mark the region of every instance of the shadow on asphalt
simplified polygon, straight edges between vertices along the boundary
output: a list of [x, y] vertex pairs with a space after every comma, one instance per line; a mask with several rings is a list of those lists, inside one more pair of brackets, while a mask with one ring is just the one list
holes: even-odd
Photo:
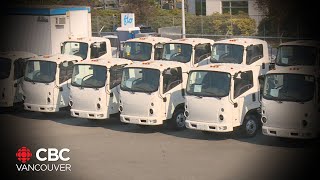
[[155, 133], [161, 133], [166, 135], [173, 136], [180, 138], [192, 139], [196, 140], [217, 141], [232, 139], [243, 142], [253, 144], [261, 145], [266, 146], [270, 146], [292, 148], [306, 148], [319, 147], [320, 143], [320, 139], [305, 140], [299, 139], [278, 138], [264, 135], [260, 132], [254, 137], [250, 138], [242, 138], [239, 134], [235, 132], [223, 133], [204, 133], [200, 131], [191, 130], [187, 129], [178, 131], [168, 129], [165, 125], [155, 126], [147, 126], [143, 127], [131, 124], [122, 123], [119, 119], [114, 117], [109, 119], [101, 120], [91, 120], [71, 117], [69, 110], [64, 110], [54, 113], [43, 113], [26, 111], [22, 109], [14, 110], [10, 109], [0, 110], [1, 114], [5, 114], [13, 116], [22, 118], [26, 118], [36, 120], [49, 120], [58, 123], [72, 126], [95, 127], [100, 127], [115, 131], [133, 133], [146, 133], [150, 134]]

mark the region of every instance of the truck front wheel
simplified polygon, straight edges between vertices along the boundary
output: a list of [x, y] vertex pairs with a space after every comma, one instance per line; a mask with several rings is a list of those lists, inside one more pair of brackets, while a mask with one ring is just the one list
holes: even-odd
[[250, 138], [250, 137], [254, 137], [257, 133], [257, 132], [259, 129], [260, 125], [257, 117], [253, 115], [247, 115], [245, 118], [243, 123], [240, 128], [241, 134], [242, 136]]
[[179, 130], [185, 129], [185, 122], [186, 118], [184, 114], [184, 109], [177, 109], [173, 114], [171, 119], [170, 119], [168, 123], [169, 123], [169, 127], [172, 129]]

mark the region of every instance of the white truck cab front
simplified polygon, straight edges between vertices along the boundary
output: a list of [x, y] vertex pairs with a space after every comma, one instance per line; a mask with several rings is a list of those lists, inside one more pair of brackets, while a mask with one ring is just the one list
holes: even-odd
[[289, 138], [298, 138], [303, 139], [319, 137], [320, 130], [319, 127], [319, 106], [320, 102], [319, 95], [319, 74], [314, 67], [302, 66], [291, 66], [289, 67], [277, 68], [268, 72], [265, 76], [264, 85], [262, 96], [261, 108], [262, 132], [264, 135]]
[[142, 61], [155, 60], [159, 60], [161, 57], [163, 49], [162, 45], [167, 42], [171, 40], [172, 39], [161, 37], [145, 36], [147, 37], [142, 37], [126, 40], [121, 46], [122, 50], [121, 51], [121, 58], [133, 61]]
[[298, 40], [294, 41], [291, 41], [283, 43], [280, 44], [277, 51], [277, 54], [275, 62], [275, 68], [277, 68], [289, 66], [309, 66], [320, 67], [320, 61], [319, 63], [320, 57], [319, 51], [320, 49], [320, 43], [319, 41], [309, 40]]
[[72, 74], [73, 66], [75, 63], [82, 60], [79, 56], [60, 54], [55, 55], [41, 56], [34, 58], [32, 58], [27, 61], [25, 73], [24, 80], [22, 84], [22, 88], [24, 97], [24, 106], [25, 110], [43, 112], [56, 112], [60, 110], [58, 108], [67, 107], [69, 102], [70, 84]]
[[239, 64], [209, 64], [211, 65], [202, 66], [192, 69], [189, 73], [188, 82], [187, 80], [185, 113], [186, 119], [186, 127], [195, 130], [217, 132], [229, 132], [240, 126], [241, 130], [245, 135], [250, 137], [255, 135], [260, 125], [260, 118], [258, 110], [260, 108], [259, 95], [259, 84], [258, 79], [259, 67], [251, 67]]
[[205, 65], [210, 63], [211, 48], [214, 43], [214, 40], [202, 38], [184, 38], [182, 39], [172, 40], [164, 44], [163, 49], [162, 57], [161, 58], [162, 60], [173, 61], [184, 63], [190, 67], [196, 67], [201, 65]]
[[270, 62], [268, 45], [266, 41], [260, 39], [246, 38], [233, 38], [231, 39], [227, 39], [216, 41], [212, 48], [212, 52], [210, 61], [213, 63], [224, 63], [239, 64], [251, 66], [256, 66], [260, 67], [260, 71], [259, 75], [263, 75], [270, 70]]
[[19, 103], [22, 102], [21, 80], [22, 80], [24, 73], [24, 67], [26, 62], [29, 58], [33, 58], [37, 57], [37, 55], [32, 53], [20, 51], [13, 51], [9, 52], [4, 52], [0, 53], [0, 107], [10, 107], [14, 106], [15, 103]]
[[85, 61], [75, 64], [72, 77], [70, 93], [70, 97], [71, 115], [74, 117], [92, 119], [104, 119], [109, 118], [111, 114], [115, 114], [119, 113], [119, 98], [120, 86], [122, 75], [123, 67], [132, 62], [128, 60], [123, 60], [119, 59], [115, 61], [111, 61], [107, 59], [96, 59], [94, 60]]
[[108, 59], [112, 58], [112, 49], [111, 44], [109, 39], [101, 37], [83, 37], [79, 38], [73, 37], [69, 37], [69, 39], [61, 44], [61, 54], [80, 56], [82, 61], [87, 60], [98, 58], [108, 58]]
[[125, 67], [123, 71], [123, 75], [121, 84], [120, 101], [120, 105], [119, 109], [121, 113], [120, 120], [125, 123], [129, 123], [141, 125], [158, 125], [163, 124], [167, 120], [169, 127], [176, 129], [181, 129], [185, 127], [184, 120], [185, 122], [184, 113], [184, 93], [183, 89], [185, 86], [185, 81], [182, 80], [187, 78], [188, 67], [184, 64], [179, 62], [159, 61], [147, 61], [149, 62], [134, 63]]

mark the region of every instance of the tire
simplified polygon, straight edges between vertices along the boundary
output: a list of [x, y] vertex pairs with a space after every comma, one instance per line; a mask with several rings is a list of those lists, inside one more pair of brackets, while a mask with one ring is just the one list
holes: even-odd
[[169, 120], [168, 124], [170, 129], [177, 130], [182, 130], [186, 128], [185, 123], [186, 118], [184, 114], [184, 109], [181, 108], [176, 110], [175, 111], [172, 116], [173, 117]]
[[241, 136], [248, 138], [250, 138], [256, 136], [257, 133], [261, 126], [259, 122], [259, 120], [256, 116], [252, 115], [246, 115], [243, 123], [240, 128], [240, 132]]

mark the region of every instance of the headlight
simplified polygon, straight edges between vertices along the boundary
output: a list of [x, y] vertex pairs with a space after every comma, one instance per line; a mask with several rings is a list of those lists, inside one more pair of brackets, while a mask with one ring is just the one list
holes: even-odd
[[149, 109], [150, 116], [151, 114], [152, 116], [154, 112], [153, 109]]
[[225, 120], [224, 119], [224, 116], [223, 115], [219, 115], [220, 122], [221, 121]]

